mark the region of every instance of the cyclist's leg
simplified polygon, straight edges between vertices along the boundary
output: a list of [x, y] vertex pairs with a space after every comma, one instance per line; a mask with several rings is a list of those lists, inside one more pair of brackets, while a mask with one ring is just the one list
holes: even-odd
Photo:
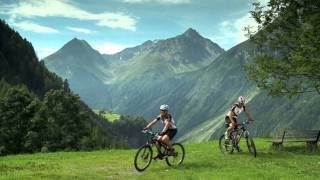
[[225, 135], [225, 139], [229, 139], [230, 135], [230, 133], [234, 128], [235, 130], [235, 128], [234, 124], [232, 124], [228, 116], [225, 118], [225, 125], [227, 129], [226, 128]]
[[159, 143], [161, 139], [161, 136], [160, 136], [156, 139], [155, 144], [158, 154], [152, 159], [158, 159], [156, 158], [162, 159], [163, 156], [160, 150], [160, 143]]
[[167, 145], [168, 151], [170, 153], [172, 153], [173, 149], [171, 144], [170, 141], [171, 140], [173, 139], [177, 132], [177, 129], [169, 129], [163, 137], [162, 135], [161, 141]]
[[[238, 129], [237, 123], [237, 119], [235, 117], [234, 122], [235, 120], [235, 125], [231, 123], [230, 124], [231, 128], [230, 126], [229, 137], [230, 135], [230, 133], [234, 130]], [[235, 147], [238, 152], [242, 152], [242, 150], [241, 150], [239, 145], [238, 142], [239, 144], [238, 140], [237, 139], [236, 145], [236, 147]], [[236, 140], [237, 138], [238, 138], [237, 136]]]
[[168, 135], [166, 134], [162, 136], [160, 140], [162, 140], [160, 141], [167, 145], [168, 148], [170, 149], [172, 147], [170, 143], [169, 144], [170, 139]]
[[234, 129], [234, 126], [230, 123], [228, 128], [227, 129], [225, 133], [225, 138], [228, 139], [229, 139], [231, 131]]

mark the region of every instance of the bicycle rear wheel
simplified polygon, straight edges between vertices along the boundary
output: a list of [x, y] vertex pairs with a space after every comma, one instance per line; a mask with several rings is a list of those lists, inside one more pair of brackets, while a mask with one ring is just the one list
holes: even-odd
[[257, 154], [255, 145], [253, 139], [251, 137], [247, 137], [246, 140], [248, 149], [251, 155], [252, 154], [255, 158]]
[[225, 135], [222, 135], [219, 140], [219, 147], [222, 153], [226, 155], [228, 154], [232, 154], [234, 150], [233, 144], [231, 139], [229, 138], [230, 139], [225, 139]]
[[178, 165], [182, 164], [183, 161], [185, 157], [185, 151], [183, 145], [179, 143], [174, 143], [173, 142], [172, 147], [174, 150], [173, 155], [169, 155], [166, 159], [166, 161], [169, 166]]
[[136, 154], [134, 162], [135, 167], [137, 170], [138, 171], [144, 171], [150, 164], [152, 160], [152, 147], [151, 149], [150, 145], [145, 145], [141, 147], [140, 147]]

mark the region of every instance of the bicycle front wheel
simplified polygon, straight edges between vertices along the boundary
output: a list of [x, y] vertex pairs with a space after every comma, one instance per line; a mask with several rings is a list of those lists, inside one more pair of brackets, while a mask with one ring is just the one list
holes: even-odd
[[182, 164], [183, 161], [185, 157], [185, 151], [183, 145], [179, 143], [175, 143], [173, 144], [172, 145], [173, 150], [174, 148], [173, 154], [168, 156], [166, 159], [167, 164], [170, 166], [174, 165], [178, 165]]
[[234, 149], [233, 144], [231, 139], [227, 139], [226, 140], [225, 135], [222, 135], [219, 140], [219, 147], [222, 153], [226, 155], [229, 154], [233, 153]]
[[255, 145], [253, 139], [251, 137], [247, 137], [246, 140], [247, 146], [250, 153], [251, 154], [252, 154], [255, 158], [257, 154]]
[[141, 172], [143, 171], [149, 166], [152, 160], [152, 147], [151, 149], [150, 145], [145, 145], [141, 147], [140, 147], [136, 154], [134, 162], [135, 168], [138, 169], [136, 170]]

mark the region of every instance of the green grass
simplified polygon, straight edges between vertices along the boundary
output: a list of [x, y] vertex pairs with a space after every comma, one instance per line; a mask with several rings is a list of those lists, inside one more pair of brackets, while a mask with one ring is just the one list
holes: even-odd
[[108, 113], [106, 113], [102, 115], [110, 121], [118, 120], [120, 117], [120, 115], [119, 114], [107, 112]]
[[168, 167], [164, 161], [153, 161], [147, 170], [142, 173], [137, 172], [133, 165], [133, 161], [136, 150], [105, 150], [89, 152], [61, 152], [44, 154], [40, 153], [29, 155], [16, 155], [0, 157], [0, 179], [184, 179], [267, 179], [318, 179], [320, 176], [320, 152], [305, 152], [303, 143], [298, 146], [285, 144], [285, 151], [274, 151], [270, 149], [270, 143], [260, 139], [256, 141], [258, 155], [256, 159], [249, 155], [243, 144], [241, 146], [244, 152], [225, 156], [218, 150], [218, 141], [213, 141], [200, 144], [189, 144], [185, 145], [186, 157], [183, 165], [176, 167]]
[[[105, 112], [101, 114], [103, 117], [109, 121], [113, 122], [114, 121], [119, 119], [120, 117], [120, 115], [116, 113], [112, 112]], [[95, 110], [97, 109], [93, 110], [96, 114], [99, 114], [99, 110]]]

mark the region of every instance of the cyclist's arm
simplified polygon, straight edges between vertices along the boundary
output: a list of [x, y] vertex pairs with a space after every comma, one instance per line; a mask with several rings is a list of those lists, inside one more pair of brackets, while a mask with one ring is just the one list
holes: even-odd
[[233, 117], [235, 116], [234, 112], [233, 111], [229, 111], [228, 115], [231, 122], [232, 123], [234, 124], [235, 122]]
[[249, 121], [254, 121], [251, 115], [251, 113], [247, 112], [246, 110], [245, 113]]
[[164, 133], [169, 129], [170, 125], [169, 121], [167, 119], [165, 122], [165, 125], [162, 131], [162, 133]]
[[155, 123], [156, 125], [157, 120], [158, 121], [156, 117], [155, 119], [150, 122], [144, 129], [148, 129], [152, 128]]
[[251, 115], [247, 110], [246, 106], [242, 107], [244, 108], [244, 111], [248, 119], [248, 121], [251, 121], [252, 123], [253, 119]]

